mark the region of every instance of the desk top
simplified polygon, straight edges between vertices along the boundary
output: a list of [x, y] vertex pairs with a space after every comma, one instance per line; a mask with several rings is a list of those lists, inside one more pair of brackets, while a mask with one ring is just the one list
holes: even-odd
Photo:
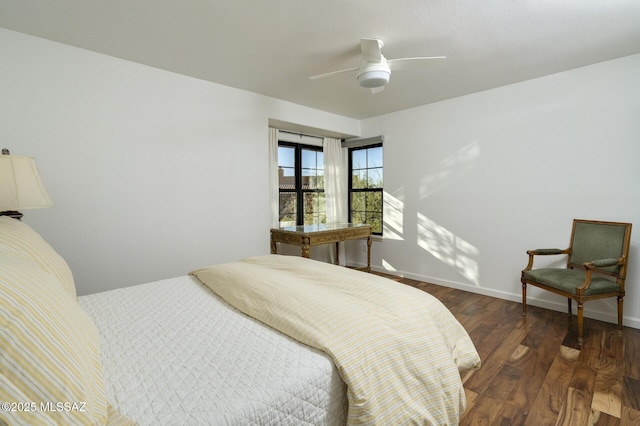
[[288, 226], [272, 229], [276, 230], [297, 233], [312, 233], [317, 232], [332, 231], [345, 230], [353, 228], [357, 228], [372, 227], [367, 224], [338, 223], [333, 223], [331, 224], [313, 224], [298, 226]]

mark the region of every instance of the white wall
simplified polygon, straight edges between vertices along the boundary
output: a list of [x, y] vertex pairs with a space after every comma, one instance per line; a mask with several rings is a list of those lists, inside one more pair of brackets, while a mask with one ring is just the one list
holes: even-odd
[[[192, 268], [268, 252], [267, 122], [270, 118], [350, 134], [385, 135], [385, 239], [373, 243], [373, 268], [513, 300], [520, 300], [520, 270], [526, 265], [526, 248], [566, 246], [573, 217], [635, 222], [640, 227], [640, 167], [640, 85], [640, 54], [497, 89], [358, 122], [354, 120], [9, 31], [0, 28], [0, 141], [16, 155], [35, 155], [56, 209], [25, 211], [24, 221], [36, 228], [67, 259], [74, 272], [80, 295], [184, 274]], [[640, 328], [640, 229], [634, 230], [624, 323]], [[614, 301], [598, 301], [587, 304], [586, 315], [614, 321]], [[566, 301], [531, 288], [530, 301], [564, 311]], [[363, 262], [360, 244], [351, 244], [350, 261]]]
[[[373, 243], [373, 262], [376, 268], [390, 270], [402, 275], [512, 300], [521, 301], [520, 271], [527, 263], [526, 249], [567, 246], [573, 218], [634, 222], [625, 308], [625, 325], [640, 327], [640, 115], [640, 54], [488, 91], [365, 120], [362, 125], [363, 137], [384, 133], [385, 217], [384, 240]], [[616, 302], [612, 299], [587, 303], [584, 315], [615, 322]], [[566, 299], [530, 287], [529, 299], [531, 303], [566, 311]]]
[[194, 268], [269, 252], [268, 148], [268, 122], [270, 118], [348, 134], [360, 134], [359, 121], [306, 108], [286, 102], [160, 70], [6, 30], [0, 28], [0, 142], [15, 155], [30, 155], [36, 158], [46, 186], [56, 205], [54, 209], [25, 211], [23, 220], [41, 233], [67, 260], [73, 270], [79, 295], [185, 274]]

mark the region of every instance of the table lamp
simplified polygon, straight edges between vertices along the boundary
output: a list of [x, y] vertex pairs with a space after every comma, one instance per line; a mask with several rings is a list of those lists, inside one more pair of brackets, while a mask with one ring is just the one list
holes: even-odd
[[5, 215], [20, 220], [23, 215], [17, 210], [54, 207], [54, 205], [44, 186], [34, 158], [27, 156], [20, 156], [10, 155], [9, 150], [3, 149], [0, 158], [0, 215]]

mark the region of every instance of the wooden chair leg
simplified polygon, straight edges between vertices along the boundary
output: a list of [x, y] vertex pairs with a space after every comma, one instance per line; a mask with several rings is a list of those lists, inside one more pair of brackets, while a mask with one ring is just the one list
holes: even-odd
[[583, 341], [583, 303], [580, 301], [577, 302], [578, 308], [577, 307], [578, 327], [578, 345], [582, 347]]
[[571, 320], [572, 316], [572, 300], [571, 298], [567, 298], [568, 302], [568, 310], [569, 320]]
[[522, 304], [523, 316], [526, 316], [526, 299], [527, 287], [526, 283], [523, 282], [522, 285]]
[[623, 327], [622, 323], [623, 319], [623, 301], [624, 297], [623, 296], [619, 296], [617, 297], [618, 303], [618, 335], [622, 336]]

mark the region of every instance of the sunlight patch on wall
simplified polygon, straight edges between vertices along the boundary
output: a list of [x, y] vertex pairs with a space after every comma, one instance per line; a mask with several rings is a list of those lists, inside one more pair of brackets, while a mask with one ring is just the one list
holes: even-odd
[[[403, 233], [404, 202], [395, 196], [385, 191], [383, 195], [383, 215], [384, 219], [383, 228], [383, 234], [385, 239], [398, 240], [404, 240]], [[404, 194], [404, 188], [394, 192]]]
[[417, 244], [426, 251], [442, 262], [452, 267], [461, 275], [476, 286], [479, 286], [479, 266], [477, 261], [475, 260], [479, 254], [479, 250], [474, 246], [445, 228], [439, 225], [422, 214], [418, 212], [417, 222]]
[[384, 259], [382, 259], [382, 265], [385, 270], [392, 272], [397, 272], [397, 269], [394, 267]]
[[480, 154], [480, 149], [477, 141], [473, 141], [450, 156], [441, 161], [437, 168], [422, 178], [420, 184], [420, 198], [423, 199], [443, 188], [446, 184], [467, 174], [473, 169], [473, 165]]

